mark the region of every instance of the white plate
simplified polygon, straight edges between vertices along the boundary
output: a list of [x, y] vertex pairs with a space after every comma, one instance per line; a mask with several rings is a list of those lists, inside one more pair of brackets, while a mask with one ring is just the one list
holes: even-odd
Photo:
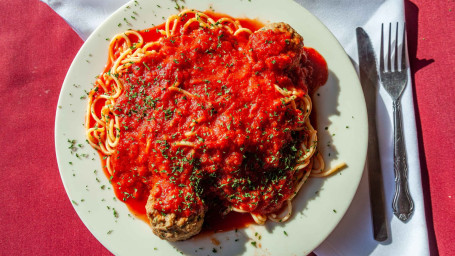
[[364, 99], [357, 75], [349, 59], [340, 45], [326, 27], [305, 9], [293, 1], [257, 0], [186, 0], [183, 6], [203, 11], [209, 8], [236, 17], [257, 18], [264, 22], [284, 21], [288, 23], [298, 31], [304, 38], [305, 45], [315, 48], [326, 58], [329, 69], [329, 79], [327, 84], [320, 88], [314, 102], [318, 117], [320, 149], [329, 166], [344, 161], [349, 166], [338, 174], [328, 178], [312, 179], [306, 184], [295, 199], [292, 219], [282, 224], [268, 223], [264, 226], [253, 225], [242, 230], [207, 235], [182, 242], [172, 243], [158, 239], [146, 223], [132, 216], [125, 205], [115, 198], [109, 183], [102, 170], [98, 154], [86, 142], [84, 131], [84, 120], [86, 105], [86, 94], [92, 87], [96, 76], [101, 73], [107, 60], [107, 51], [110, 37], [129, 28], [144, 29], [164, 22], [166, 17], [177, 12], [174, 2], [167, 0], [155, 0], [153, 1], [133, 1], [118, 10], [97, 29], [84, 44], [75, 58], [64, 81], [59, 100], [56, 116], [55, 133], [56, 151], [61, 177], [68, 195], [77, 213], [86, 226], [101, 243], [115, 255], [174, 255], [177, 251], [187, 255], [300, 255], [309, 253], [324, 241], [340, 220], [349, 206], [357, 188], [363, 171], [367, 145], [367, 123]]

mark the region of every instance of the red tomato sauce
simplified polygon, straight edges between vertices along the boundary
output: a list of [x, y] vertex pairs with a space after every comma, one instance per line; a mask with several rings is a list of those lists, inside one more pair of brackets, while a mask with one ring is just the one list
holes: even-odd
[[[115, 104], [115, 110], [120, 119], [120, 142], [111, 158], [114, 174], [110, 177], [116, 196], [121, 200], [137, 215], [145, 219], [145, 205], [150, 194], [156, 198], [154, 208], [164, 214], [173, 213], [183, 217], [188, 216], [200, 209], [216, 207], [220, 213], [229, 206], [255, 213], [266, 214], [278, 211], [292, 194], [294, 177], [293, 167], [296, 159], [296, 148], [305, 134], [293, 131], [303, 122], [304, 113], [283, 103], [283, 96], [273, 87], [294, 88], [301, 97], [327, 81], [327, 65], [321, 55], [311, 48], [294, 51], [289, 46], [290, 34], [267, 31], [250, 34], [244, 33], [234, 36], [222, 29], [207, 29], [192, 27], [181, 35], [162, 39], [152, 47], [157, 53], [144, 58], [131, 66], [129, 72], [120, 77], [124, 84], [124, 91]], [[157, 30], [165, 27], [161, 25], [141, 32], [145, 42], [155, 41], [161, 37]], [[239, 19], [242, 25], [255, 32], [263, 25], [255, 20]], [[227, 222], [232, 229], [252, 221], [248, 213], [246, 218], [234, 218], [241, 220], [237, 225]], [[214, 227], [214, 221], [208, 221], [210, 227], [217, 230], [228, 230], [225, 226]], [[191, 96], [168, 88], [177, 87], [193, 95]], [[207, 13], [216, 19], [226, 15]]]

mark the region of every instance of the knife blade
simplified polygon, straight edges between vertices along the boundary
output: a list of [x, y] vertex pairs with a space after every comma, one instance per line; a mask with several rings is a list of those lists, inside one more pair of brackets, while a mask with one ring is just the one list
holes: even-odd
[[373, 230], [374, 239], [378, 241], [384, 241], [388, 239], [387, 218], [385, 208], [385, 204], [383, 180], [382, 171], [379, 152], [379, 148], [376, 121], [376, 100], [378, 95], [379, 85], [379, 81], [374, 50], [368, 35], [361, 27], [356, 28], [359, 63], [359, 69], [360, 79], [367, 107], [368, 123], [368, 145], [366, 166], [368, 171], [369, 189], [371, 210], [372, 214]]

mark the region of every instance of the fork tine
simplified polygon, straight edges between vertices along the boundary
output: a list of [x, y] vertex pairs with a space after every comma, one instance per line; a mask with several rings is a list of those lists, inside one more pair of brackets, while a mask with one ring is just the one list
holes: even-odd
[[407, 51], [406, 42], [406, 22], [403, 27], [403, 31], [402, 46], [402, 51], [401, 66], [401, 70], [403, 70], [407, 69], [406, 56], [406, 49]]
[[395, 55], [394, 62], [394, 70], [397, 71], [399, 70], [398, 65], [398, 41], [399, 43], [398, 32], [399, 24], [397, 21], [396, 25], [395, 46], [395, 52], [394, 57]]
[[382, 23], [381, 28], [381, 38], [380, 55], [380, 72], [384, 72], [384, 23]]
[[387, 71], [390, 72], [391, 70], [391, 57], [392, 59], [391, 54], [391, 23], [389, 23], [389, 29], [388, 46], [387, 63]]

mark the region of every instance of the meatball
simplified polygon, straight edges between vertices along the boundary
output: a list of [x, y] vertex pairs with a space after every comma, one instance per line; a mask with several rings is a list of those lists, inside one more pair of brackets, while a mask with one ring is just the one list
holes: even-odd
[[[156, 185], [151, 191], [151, 192], [146, 205], [146, 213], [152, 228], [153, 233], [162, 239], [170, 241], [179, 241], [188, 239], [201, 231], [205, 215], [205, 210], [203, 204], [196, 195], [192, 191], [188, 191], [188, 193], [192, 193], [196, 199], [194, 205], [186, 216], [179, 216], [177, 211], [171, 211], [167, 213], [163, 213], [162, 210], [157, 209], [157, 202], [163, 201], [165, 202], [169, 202], [169, 200], [174, 200], [175, 196], [174, 191], [167, 189], [156, 188]], [[162, 180], [161, 183], [165, 183]]]
[[303, 49], [304, 48], [303, 39], [291, 26], [282, 22], [277, 23], [272, 23], [265, 26], [251, 35], [249, 41], [250, 54], [253, 61], [259, 63], [258, 67], [267, 68], [274, 70], [292, 70], [298, 67], [301, 61], [305, 57]]
[[289, 24], [282, 22], [278, 22], [276, 23], [272, 23], [268, 24], [260, 29], [257, 33], [263, 31], [271, 30], [275, 33], [281, 33], [288, 34], [289, 38], [285, 39], [285, 41], [291, 51], [297, 51], [297, 52], [301, 51], [301, 50], [303, 46], [303, 40], [302, 36], [295, 31]]

